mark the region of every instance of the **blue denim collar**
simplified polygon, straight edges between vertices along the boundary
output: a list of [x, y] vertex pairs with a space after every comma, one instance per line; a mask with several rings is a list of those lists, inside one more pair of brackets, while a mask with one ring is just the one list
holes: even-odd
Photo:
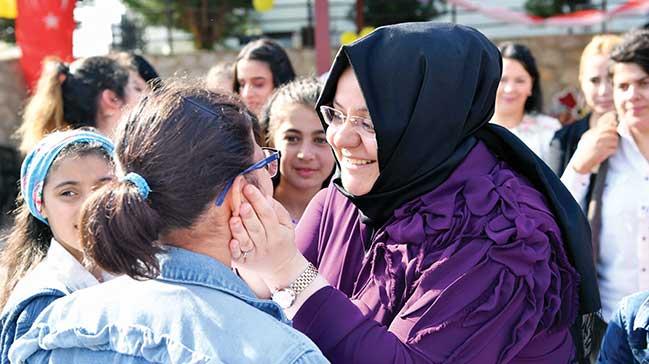
[[212, 257], [181, 248], [170, 246], [165, 246], [165, 251], [159, 255], [160, 273], [157, 279], [163, 281], [196, 285], [214, 289], [227, 293], [248, 303], [270, 314], [276, 318], [286, 323], [291, 323], [284, 314], [280, 306], [272, 301], [257, 298], [254, 293], [241, 278], [234, 274], [231, 268], [226, 266]]
[[637, 311], [637, 315], [633, 323], [633, 329], [634, 331], [638, 329], [649, 330], [649, 295], [642, 303], [639, 307]]

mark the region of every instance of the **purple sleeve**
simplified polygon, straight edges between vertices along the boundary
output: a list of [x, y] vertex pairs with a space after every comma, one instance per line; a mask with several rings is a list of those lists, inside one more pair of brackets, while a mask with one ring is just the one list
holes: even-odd
[[318, 240], [321, 220], [323, 211], [324, 201], [326, 197], [327, 189], [323, 189], [316, 194], [308, 205], [296, 228], [295, 237], [297, 247], [300, 250], [307, 260], [317, 266], [318, 248]]
[[389, 363], [393, 364], [406, 363], [429, 363], [425, 356], [419, 353], [419, 349], [405, 344], [394, 334], [369, 317], [343, 293], [332, 287], [325, 287], [311, 296], [298, 312], [293, 321], [294, 327], [311, 338], [332, 363]]

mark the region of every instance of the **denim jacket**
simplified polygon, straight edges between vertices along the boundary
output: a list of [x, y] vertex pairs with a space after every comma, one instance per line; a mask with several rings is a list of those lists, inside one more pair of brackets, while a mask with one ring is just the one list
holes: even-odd
[[60, 243], [53, 239], [52, 240], [46, 256], [38, 265], [21, 279], [13, 290], [7, 302], [3, 308], [0, 318], [0, 364], [9, 364], [8, 355], [12, 343], [28, 331], [40, 313], [51, 303], [55, 300], [77, 290], [98, 284], [97, 279], [84, 268]]
[[9, 356], [12, 363], [42, 363], [61, 364], [118, 363], [122, 364], [151, 363], [286, 363], [304, 364], [328, 362], [315, 345], [305, 336], [292, 328], [278, 305], [271, 301], [258, 299], [245, 283], [227, 267], [210, 257], [178, 248], [169, 247], [159, 258], [160, 274], [156, 279], [139, 281], [124, 276], [61, 298], [46, 308], [28, 332], [13, 344]]
[[621, 302], [618, 308], [613, 314], [606, 330], [598, 360], [598, 363], [622, 363], [626, 364], [637, 363], [649, 363], [649, 352], [647, 339], [649, 332], [649, 291], [645, 291], [625, 297]]

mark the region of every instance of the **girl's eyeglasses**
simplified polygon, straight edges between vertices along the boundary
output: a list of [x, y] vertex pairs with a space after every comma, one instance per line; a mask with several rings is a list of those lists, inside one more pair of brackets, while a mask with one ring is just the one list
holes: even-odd
[[279, 169], [279, 161], [281, 156], [279, 151], [275, 149], [271, 148], [262, 148], [265, 158], [255, 163], [250, 166], [233, 178], [229, 180], [225, 187], [218, 196], [215, 202], [217, 207], [222, 205], [229, 190], [231, 188], [235, 178], [240, 175], [243, 175], [258, 169], [265, 168], [269, 174], [271, 178], [276, 176]]

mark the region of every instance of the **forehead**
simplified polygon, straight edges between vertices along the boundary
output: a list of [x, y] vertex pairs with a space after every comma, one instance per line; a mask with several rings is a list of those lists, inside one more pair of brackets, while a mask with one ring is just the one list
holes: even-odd
[[613, 79], [615, 83], [624, 82], [632, 82], [640, 80], [648, 76], [648, 74], [638, 65], [634, 63], [616, 63], [613, 67]]
[[503, 58], [503, 76], [507, 75], [512, 76], [522, 76], [531, 77], [520, 62], [516, 60], [508, 58]]
[[81, 156], [77, 155], [72, 155], [59, 160], [52, 166], [47, 175], [47, 180], [49, 185], [53, 185], [57, 182], [68, 180], [82, 182], [86, 181], [94, 183], [98, 176], [113, 175], [113, 166], [106, 158], [100, 155], [94, 153]]
[[598, 73], [603, 71], [607, 71], [609, 66], [611, 62], [608, 56], [600, 55], [599, 54], [591, 56], [586, 59], [583, 67], [585, 73]]
[[286, 103], [276, 110], [273, 110], [272, 118], [279, 123], [279, 129], [285, 130], [288, 129], [294, 129], [306, 132], [310, 132], [314, 130], [322, 130], [322, 126], [317, 115], [313, 109], [305, 105], [298, 103]]
[[272, 77], [271, 69], [267, 63], [261, 61], [248, 59], [242, 59], [236, 64], [237, 70], [237, 76], [240, 78], [255, 78], [259, 77], [268, 78]]
[[351, 68], [347, 68], [342, 74], [338, 80], [334, 100], [335, 103], [347, 110], [367, 110], [365, 99], [357, 79]]

